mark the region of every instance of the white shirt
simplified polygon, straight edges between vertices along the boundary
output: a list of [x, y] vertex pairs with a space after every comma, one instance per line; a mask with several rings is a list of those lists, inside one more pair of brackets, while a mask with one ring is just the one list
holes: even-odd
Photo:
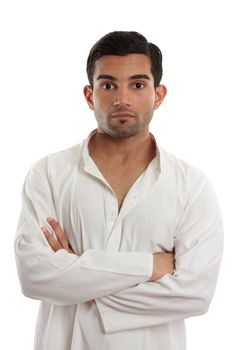
[[[184, 318], [206, 313], [214, 293], [222, 252], [222, 226], [221, 215], [215, 193], [207, 177], [203, 172], [170, 154], [157, 144], [156, 156], [130, 189], [118, 214], [118, 199], [88, 153], [88, 143], [94, 130], [82, 144], [48, 156], [38, 161], [30, 168], [22, 192], [22, 209], [18, 225], [15, 249], [18, 272], [24, 295], [41, 301], [36, 331], [35, 350], [143, 350], [186, 350]], [[53, 252], [40, 229], [41, 225], [49, 228], [46, 218], [50, 216], [56, 218], [67, 235], [70, 243], [76, 254], [70, 254], [64, 250]], [[153, 253], [168, 251], [175, 250], [176, 268], [174, 275], [167, 274], [156, 282], [148, 282], [153, 270]], [[96, 303], [87, 302], [94, 299]]]

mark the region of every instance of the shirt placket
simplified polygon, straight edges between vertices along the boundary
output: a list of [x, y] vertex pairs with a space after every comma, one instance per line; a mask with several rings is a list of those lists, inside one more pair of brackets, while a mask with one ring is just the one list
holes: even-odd
[[106, 219], [107, 233], [105, 249], [110, 251], [114, 251], [118, 250], [120, 242], [121, 231], [120, 228], [116, 224], [118, 216], [118, 202], [116, 197], [111, 189], [109, 189], [107, 196], [107, 202], [106, 209], [107, 207], [106, 214]]
[[118, 202], [116, 198], [112, 192], [111, 197], [113, 198], [109, 198], [109, 204], [108, 223], [108, 234], [106, 242], [106, 250], [115, 251], [119, 251], [121, 243], [122, 237], [122, 223], [127, 214], [142, 200], [143, 196], [142, 190], [137, 187], [133, 185], [129, 192], [126, 196], [124, 200], [123, 204], [119, 213], [118, 212]]
[[[105, 211], [106, 228], [107, 228], [105, 244], [105, 250], [110, 251], [119, 251], [121, 243], [122, 237], [122, 224], [123, 220], [128, 213], [146, 196], [147, 192], [151, 187], [157, 179], [159, 172], [155, 173], [155, 165], [150, 164], [143, 175], [135, 182], [127, 194], [124, 200], [121, 208], [118, 213], [118, 200], [111, 187], [101, 173], [94, 162], [89, 156], [86, 145], [84, 148], [84, 169], [95, 177], [100, 180], [105, 184], [106, 188], [106, 199], [107, 201]], [[152, 169], [154, 170], [152, 175]]]

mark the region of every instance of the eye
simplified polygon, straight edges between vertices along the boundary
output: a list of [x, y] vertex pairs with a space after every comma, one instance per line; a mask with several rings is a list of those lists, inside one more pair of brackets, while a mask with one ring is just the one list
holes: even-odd
[[145, 87], [145, 84], [141, 82], [137, 82], [133, 84], [133, 88], [137, 89], [141, 89]]
[[109, 90], [114, 88], [114, 85], [112, 83], [108, 82], [106, 83], [105, 83], [102, 85], [103, 89]]

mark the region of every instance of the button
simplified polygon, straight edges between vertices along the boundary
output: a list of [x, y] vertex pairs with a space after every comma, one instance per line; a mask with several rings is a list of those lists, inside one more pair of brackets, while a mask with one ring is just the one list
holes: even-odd
[[132, 197], [135, 198], [140, 198], [142, 195], [141, 191], [139, 189], [135, 189], [133, 193], [132, 192]]

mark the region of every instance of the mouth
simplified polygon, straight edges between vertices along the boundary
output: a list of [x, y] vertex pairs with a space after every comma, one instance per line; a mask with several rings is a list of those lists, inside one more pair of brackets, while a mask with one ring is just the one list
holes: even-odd
[[116, 112], [118, 113], [113, 113], [111, 116], [111, 117], [116, 118], [122, 119], [135, 118], [135, 117], [132, 113], [126, 112]]

